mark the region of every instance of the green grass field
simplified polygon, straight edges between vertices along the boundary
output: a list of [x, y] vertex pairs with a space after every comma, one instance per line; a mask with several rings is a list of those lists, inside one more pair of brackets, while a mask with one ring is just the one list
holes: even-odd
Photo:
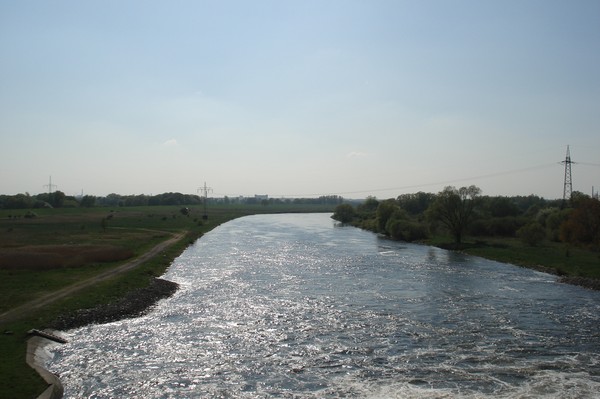
[[[488, 238], [466, 239], [462, 246], [461, 251], [471, 255], [479, 256], [485, 258], [524, 267], [539, 269], [563, 276], [583, 277], [596, 279], [600, 279], [600, 253], [571, 246], [558, 242], [544, 241], [536, 246], [529, 246], [524, 244], [516, 238], [503, 238], [492, 237]], [[425, 243], [441, 247], [453, 247], [450, 237], [435, 237]]]

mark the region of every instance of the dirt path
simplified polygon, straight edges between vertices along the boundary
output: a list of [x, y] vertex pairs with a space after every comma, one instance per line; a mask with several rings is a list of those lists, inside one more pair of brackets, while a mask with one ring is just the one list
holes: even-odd
[[103, 272], [91, 278], [76, 283], [45, 295], [10, 310], [4, 313], [0, 314], [0, 324], [16, 319], [32, 311], [37, 310], [60, 299], [64, 298], [74, 293], [120, 274], [128, 271], [147, 261], [171, 245], [183, 238], [185, 234], [184, 232], [175, 234], [170, 238], [158, 244], [149, 251], [130, 261], [113, 269]]

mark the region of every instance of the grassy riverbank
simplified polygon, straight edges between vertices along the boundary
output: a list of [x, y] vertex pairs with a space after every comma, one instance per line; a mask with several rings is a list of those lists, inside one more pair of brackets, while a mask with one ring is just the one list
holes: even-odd
[[315, 205], [258, 205], [254, 206], [223, 206], [210, 208], [208, 221], [202, 219], [202, 207], [191, 207], [189, 215], [182, 214], [178, 206], [107, 208], [46, 209], [35, 210], [36, 217], [25, 217], [28, 211], [0, 210], [0, 315], [36, 299], [118, 267], [145, 253], [158, 244], [179, 233], [184, 233], [183, 238], [139, 266], [133, 269], [39, 308], [26, 308], [17, 315], [0, 318], [0, 398], [34, 398], [45, 389], [45, 383], [25, 362], [27, 331], [33, 328], [42, 329], [48, 326], [60, 315], [117, 301], [131, 291], [148, 286], [156, 276], [160, 276], [182, 251], [204, 233], [229, 220], [249, 214], [291, 212], [318, 212], [331, 211], [331, 207]]
[[[600, 253], [593, 251], [575, 247], [562, 243], [545, 240], [535, 246], [527, 245], [515, 238], [510, 238], [488, 237], [490, 238], [466, 239], [461, 245], [460, 251], [468, 254], [515, 265], [530, 268], [565, 277], [574, 278], [582, 278], [596, 280], [600, 283]], [[442, 237], [438, 236], [424, 242], [442, 248], [454, 248], [454, 244], [449, 237]]]

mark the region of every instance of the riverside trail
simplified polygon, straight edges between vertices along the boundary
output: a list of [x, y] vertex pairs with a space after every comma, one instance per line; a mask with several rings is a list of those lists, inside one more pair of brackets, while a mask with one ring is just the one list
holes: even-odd
[[184, 232], [174, 234], [168, 239], [158, 244], [150, 250], [130, 261], [114, 268], [103, 272], [93, 277], [78, 282], [25, 303], [1, 314], [0, 315], [0, 325], [14, 320], [28, 314], [34, 310], [38, 310], [58, 300], [108, 279], [132, 270], [183, 238], [185, 234]]

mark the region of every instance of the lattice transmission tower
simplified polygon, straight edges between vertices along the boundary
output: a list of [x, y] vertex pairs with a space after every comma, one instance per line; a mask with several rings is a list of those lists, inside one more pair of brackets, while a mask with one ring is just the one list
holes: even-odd
[[208, 193], [213, 191], [211, 187], [207, 187], [206, 182], [204, 182], [204, 186], [197, 189], [198, 192], [202, 192], [204, 196], [204, 209], [203, 220], [207, 220], [208, 219], [207, 208], [207, 199]]
[[565, 161], [560, 162], [565, 165], [564, 185], [563, 194], [563, 207], [567, 200], [571, 201], [572, 191], [572, 183], [571, 164], [576, 163], [571, 160], [570, 153], [570, 149], [568, 144], [567, 148]]
[[49, 199], [52, 193], [53, 189], [57, 188], [57, 185], [53, 184], [52, 183], [52, 178], [50, 175], [49, 180], [49, 184], [45, 185], [44, 186], [44, 187], [48, 187], [48, 191], [49, 197]]

